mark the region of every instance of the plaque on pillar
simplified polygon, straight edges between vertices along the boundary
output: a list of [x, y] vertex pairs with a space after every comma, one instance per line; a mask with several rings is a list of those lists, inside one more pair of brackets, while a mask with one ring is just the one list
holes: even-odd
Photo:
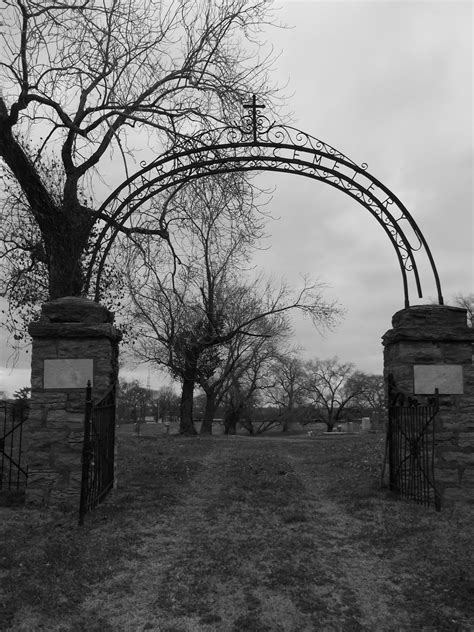
[[463, 369], [462, 365], [446, 364], [441, 365], [414, 365], [414, 393], [420, 395], [434, 395], [436, 388], [440, 394], [449, 395], [464, 394], [463, 383]]
[[61, 358], [59, 359], [44, 359], [43, 384], [43, 389], [85, 389], [89, 380], [93, 386], [93, 359], [89, 358]]

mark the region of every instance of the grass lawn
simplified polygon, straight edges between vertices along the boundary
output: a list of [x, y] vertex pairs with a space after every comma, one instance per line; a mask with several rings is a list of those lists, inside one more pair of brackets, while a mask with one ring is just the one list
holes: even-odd
[[397, 500], [379, 486], [384, 441], [381, 434], [308, 437], [217, 437], [204, 439], [162, 435], [136, 436], [120, 431], [119, 486], [79, 528], [76, 515], [46, 513], [23, 507], [0, 507], [0, 631], [158, 631], [167, 632], [206, 631], [231, 632], [380, 631], [474, 631], [473, 511], [463, 510], [439, 512]]

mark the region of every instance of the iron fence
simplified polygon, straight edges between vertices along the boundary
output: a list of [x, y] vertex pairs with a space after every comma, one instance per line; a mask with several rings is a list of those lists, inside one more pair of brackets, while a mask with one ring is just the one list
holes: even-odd
[[24, 434], [23, 430], [24, 424], [28, 417], [28, 405], [21, 402], [12, 402], [2, 401], [0, 404], [0, 491], [3, 493], [24, 493], [27, 484], [28, 472], [28, 468], [26, 460], [26, 451], [24, 448]]
[[85, 515], [96, 507], [106, 496], [113, 487], [114, 481], [115, 422], [115, 385], [111, 387], [99, 403], [93, 405], [92, 398], [92, 389], [89, 382], [86, 391], [86, 398], [84, 428], [84, 436], [82, 462], [82, 479], [79, 518], [79, 524], [83, 524]]
[[405, 398], [398, 392], [394, 398], [392, 392], [392, 400], [389, 408], [386, 451], [389, 467], [389, 489], [399, 496], [427, 506], [434, 506], [438, 512], [441, 508], [441, 496], [436, 486], [435, 477], [435, 420], [439, 410], [438, 396], [430, 398], [427, 404], [420, 404], [416, 398]]

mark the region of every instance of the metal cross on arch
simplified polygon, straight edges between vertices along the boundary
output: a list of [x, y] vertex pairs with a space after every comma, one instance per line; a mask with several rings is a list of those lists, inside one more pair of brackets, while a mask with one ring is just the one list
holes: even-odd
[[253, 138], [254, 143], [256, 143], [258, 134], [259, 124], [259, 120], [257, 115], [259, 109], [264, 109], [265, 105], [261, 104], [257, 104], [257, 98], [255, 94], [252, 97], [252, 103], [243, 104], [243, 108], [250, 110], [251, 114], [251, 130]]
[[[395, 251], [402, 278], [405, 308], [410, 305], [410, 286], [414, 285], [418, 298], [422, 297], [421, 269], [425, 276], [431, 272], [439, 304], [443, 304], [440, 280], [434, 260], [426, 240], [412, 215], [398, 197], [383, 183], [369, 172], [366, 163], [357, 163], [329, 144], [301, 130], [271, 121], [261, 113], [265, 106], [253, 95], [250, 103], [242, 104], [248, 112], [236, 123], [202, 133], [171, 149], [154, 160], [144, 163], [104, 201], [99, 210], [102, 217], [107, 214], [112, 220], [105, 224], [98, 239], [93, 256], [100, 268], [104, 266], [106, 257], [121, 226], [127, 226], [144, 207], [150, 210], [154, 198], [200, 178], [224, 173], [254, 171], [267, 171], [298, 175], [322, 182], [336, 188], [358, 202], [371, 213], [389, 239]], [[96, 299], [98, 295], [99, 277], [97, 284]]]

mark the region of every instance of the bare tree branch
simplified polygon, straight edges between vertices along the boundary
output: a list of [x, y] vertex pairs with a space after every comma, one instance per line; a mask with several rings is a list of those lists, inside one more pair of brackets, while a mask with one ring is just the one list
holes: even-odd
[[[143, 217], [150, 210], [151, 201], [125, 209], [122, 217], [114, 214], [118, 199], [111, 199], [105, 208], [102, 203], [131, 174], [139, 171], [139, 161], [162, 154], [185, 138], [214, 125], [215, 121], [230, 121], [243, 95], [258, 91], [263, 95], [270, 95], [267, 79], [268, 59], [259, 57], [258, 39], [260, 26], [268, 20], [270, 7], [266, 0], [225, 0], [215, 3], [204, 0], [170, 0], [156, 3], [139, 0], [75, 1], [4, 0], [1, 33], [4, 54], [0, 62], [2, 89], [0, 97], [0, 169], [23, 194], [23, 216], [37, 224], [47, 261], [45, 269], [50, 298], [66, 295], [83, 295], [104, 286], [100, 276], [107, 269], [106, 258], [111, 256], [115, 237], [153, 236], [168, 240], [170, 225], [163, 209], [155, 223]], [[111, 162], [111, 157], [118, 148], [123, 162]], [[4, 188], [3, 204], [9, 206], [9, 189]]]

